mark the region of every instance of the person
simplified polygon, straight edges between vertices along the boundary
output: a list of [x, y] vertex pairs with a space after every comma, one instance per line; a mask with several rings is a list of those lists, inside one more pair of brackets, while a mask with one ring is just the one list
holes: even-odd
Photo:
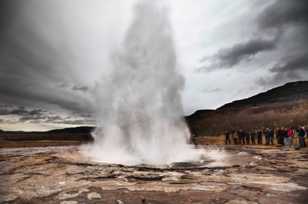
[[274, 144], [274, 131], [271, 127], [269, 130], [269, 134], [268, 132], [269, 136], [269, 144], [272, 145]]
[[276, 135], [277, 140], [277, 144], [282, 145], [283, 145], [283, 133], [284, 129], [283, 131], [284, 128], [282, 127], [278, 129]]
[[246, 143], [248, 146], [250, 143], [250, 133], [247, 131], [244, 132]]
[[270, 132], [269, 128], [266, 128], [265, 133], [266, 145], [269, 145], [270, 143]]
[[238, 144], [239, 138], [238, 140], [238, 135], [236, 131], [232, 131], [232, 133], [233, 137], [232, 135], [233, 142], [235, 145]]
[[240, 141], [240, 144], [243, 144], [241, 145], [245, 144], [245, 137], [244, 132], [241, 128], [238, 132], [239, 137]]
[[230, 133], [228, 130], [225, 134], [225, 143], [226, 145], [231, 144]]
[[304, 127], [300, 127], [298, 131], [299, 143], [299, 147], [302, 148], [306, 147], [305, 139], [306, 133], [306, 131]]
[[293, 141], [295, 133], [293, 126], [292, 128], [289, 128], [287, 132], [288, 138], [288, 142], [289, 146], [288, 144], [289, 147], [293, 145]]
[[241, 135], [240, 130], [237, 130], [238, 142], [238, 144], [241, 144]]
[[251, 144], [255, 145], [256, 144], [255, 141], [257, 133], [256, 129], [255, 131], [254, 129], [253, 132], [252, 130], [250, 134], [251, 138]]
[[262, 139], [262, 131], [260, 130], [258, 130], [257, 135], [258, 140], [258, 144], [261, 145], [263, 144]]
[[289, 130], [289, 129], [284, 128], [283, 132], [284, 144], [286, 147], [289, 147], [290, 145]]

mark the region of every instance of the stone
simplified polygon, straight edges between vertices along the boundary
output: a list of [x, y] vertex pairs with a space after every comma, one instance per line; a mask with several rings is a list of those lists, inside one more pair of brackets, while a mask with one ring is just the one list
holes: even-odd
[[116, 200], [116, 203], [119, 204], [124, 204], [124, 202], [120, 200]]
[[89, 190], [84, 188], [82, 189], [77, 190], [79, 191], [62, 192], [58, 194], [58, 199], [60, 200], [64, 200], [74, 198], [78, 196], [84, 192], [88, 192]]
[[11, 202], [17, 199], [18, 197], [15, 195], [13, 195], [9, 194], [4, 196], [0, 194], [0, 203], [5, 202]]
[[227, 201], [229, 202], [225, 203], [226, 204], [259, 204], [257, 202], [249, 201], [241, 199], [234, 199], [236, 200]]
[[59, 204], [78, 204], [78, 202], [76, 201], [63, 201]]
[[90, 200], [99, 199], [101, 199], [101, 195], [98, 193], [96, 192], [92, 192], [87, 194], [87, 198]]

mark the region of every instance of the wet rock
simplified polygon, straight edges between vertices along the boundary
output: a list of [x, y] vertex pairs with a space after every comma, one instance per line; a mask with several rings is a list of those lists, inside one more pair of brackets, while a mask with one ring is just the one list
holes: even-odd
[[239, 199], [235, 199], [237, 200], [233, 200], [229, 201], [226, 203], [224, 204], [259, 204], [256, 202], [250, 201]]
[[77, 191], [62, 192], [58, 194], [58, 199], [60, 200], [64, 200], [73, 198], [77, 197], [84, 192], [88, 192], [90, 190], [86, 189], [80, 189]]
[[253, 158], [257, 160], [262, 160], [262, 157], [260, 156], [254, 156]]
[[240, 152], [236, 155], [243, 156], [248, 156], [250, 154], [246, 152]]
[[75, 193], [63, 193], [65, 192], [61, 193], [58, 195], [59, 200], [64, 200], [77, 197], [80, 193], [79, 192]]
[[116, 204], [126, 204], [124, 202], [120, 200], [116, 200]]
[[201, 165], [203, 165], [201, 164], [206, 162], [203, 160], [202, 159], [202, 163], [200, 162], [201, 163], [197, 162], [193, 163], [189, 162], [178, 162], [171, 164], [171, 167], [176, 168], [186, 168], [197, 167]]
[[18, 197], [15, 195], [7, 194], [9, 195], [1, 195], [0, 193], [0, 203], [5, 202], [11, 202], [17, 199]]
[[164, 177], [163, 175], [157, 174], [133, 174], [135, 175], [131, 175], [127, 177], [127, 179], [131, 179], [145, 181], [159, 181], [163, 179]]
[[250, 161], [249, 166], [253, 167], [257, 165], [255, 162], [251, 162]]
[[76, 201], [63, 201], [59, 204], [78, 204], [78, 202]]
[[90, 200], [99, 199], [101, 199], [101, 195], [100, 194], [95, 192], [92, 192], [87, 194], [87, 198]]

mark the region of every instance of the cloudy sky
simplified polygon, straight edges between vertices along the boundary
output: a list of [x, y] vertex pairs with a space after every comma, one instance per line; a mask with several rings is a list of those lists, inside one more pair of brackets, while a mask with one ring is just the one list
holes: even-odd
[[[0, 0], [0, 129], [15, 130], [42, 130], [81, 125], [94, 125], [93, 108], [93, 89], [106, 70], [110, 69], [110, 54], [118, 48], [133, 17], [132, 9], [137, 0], [93, 0], [89, 1], [77, 0]], [[183, 94], [183, 105], [187, 115], [199, 109], [209, 109], [216, 108], [228, 102], [246, 97], [290, 81], [308, 80], [308, 49], [307, 45], [308, 31], [308, 3], [303, 0], [222, 0], [169, 0], [164, 3], [169, 7], [176, 45], [180, 71], [187, 82]]]

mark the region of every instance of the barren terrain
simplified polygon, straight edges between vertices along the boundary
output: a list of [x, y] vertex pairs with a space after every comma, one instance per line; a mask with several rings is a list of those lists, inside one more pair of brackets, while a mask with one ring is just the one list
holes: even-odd
[[78, 146], [55, 147], [0, 149], [0, 195], [2, 203], [59, 203], [66, 204], [87, 203], [128, 204], [148, 203], [157, 204], [174, 204], [189, 203], [200, 204], [204, 203], [249, 204], [272, 204], [276, 203], [283, 204], [295, 203], [306, 204], [308, 200], [308, 149], [286, 151], [276, 147], [254, 146], [246, 147], [236, 146], [222, 147], [207, 147], [209, 156], [206, 160], [199, 163], [183, 163], [160, 167], [144, 166], [125, 166], [91, 162], [88, 158], [81, 156]]

